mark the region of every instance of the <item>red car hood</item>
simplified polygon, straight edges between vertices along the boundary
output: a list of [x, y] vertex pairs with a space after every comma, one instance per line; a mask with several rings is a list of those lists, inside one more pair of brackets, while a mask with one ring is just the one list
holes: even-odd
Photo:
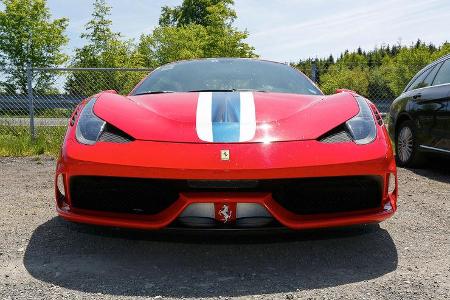
[[[201, 93], [174, 93], [131, 96], [126, 97], [111, 93], [105, 92], [100, 94], [94, 107], [95, 114], [104, 120], [135, 138], [141, 140], [197, 143], [214, 142], [265, 142], [307, 140], [316, 139], [327, 132], [355, 116], [360, 110], [352, 93], [343, 92], [329, 96], [318, 96], [278, 93], [256, 92], [246, 92], [246, 98], [250, 101], [245, 102], [241, 92], [241, 102], [237, 105], [238, 109], [231, 109], [237, 102], [233, 100], [222, 102], [213, 114], [207, 101], [199, 100]], [[208, 132], [208, 121], [212, 118], [218, 118], [216, 133], [214, 139]], [[234, 130], [238, 132], [245, 132], [237, 135], [236, 140], [229, 139], [228, 133]], [[246, 118], [246, 122], [239, 126], [239, 111], [241, 120]], [[229, 127], [221, 127], [224, 123], [234, 125]], [[203, 105], [207, 108], [205, 112], [206, 118], [202, 110]], [[228, 97], [225, 92], [220, 97]], [[216, 138], [218, 134], [225, 139]], [[245, 109], [246, 116], [242, 116]]]

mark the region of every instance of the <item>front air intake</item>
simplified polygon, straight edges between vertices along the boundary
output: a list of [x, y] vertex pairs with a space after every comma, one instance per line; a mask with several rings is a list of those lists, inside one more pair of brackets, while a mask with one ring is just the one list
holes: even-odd
[[382, 196], [382, 182], [381, 177], [375, 176], [351, 176], [347, 177], [310, 178], [300, 179], [288, 179], [281, 181], [277, 181], [277, 186], [273, 189], [272, 196], [278, 203], [286, 209], [296, 214], [303, 215], [348, 212], [362, 210], [380, 208]]
[[100, 142], [122, 143], [126, 143], [134, 141], [134, 138], [119, 129], [115, 127], [110, 124], [106, 124], [98, 140]]
[[319, 141], [325, 143], [338, 143], [351, 142], [352, 138], [345, 124], [342, 124], [318, 138]]
[[250, 196], [255, 192], [270, 193], [275, 201], [285, 209], [299, 215], [305, 215], [347, 212], [381, 208], [382, 192], [382, 178], [378, 176], [353, 176], [280, 179], [246, 180], [174, 180], [95, 176], [76, 176], [70, 178], [69, 185], [71, 206], [75, 208], [99, 211], [150, 215], [162, 212], [176, 201], [181, 193], [191, 192], [200, 193], [213, 193], [226, 195], [231, 192]]
[[71, 206], [76, 208], [99, 211], [115, 212], [137, 214], [156, 214], [167, 208], [178, 199], [179, 195], [174, 185], [176, 182], [164, 180], [152, 179], [128, 178], [111, 177], [89, 176], [78, 176], [70, 178], [70, 184]]

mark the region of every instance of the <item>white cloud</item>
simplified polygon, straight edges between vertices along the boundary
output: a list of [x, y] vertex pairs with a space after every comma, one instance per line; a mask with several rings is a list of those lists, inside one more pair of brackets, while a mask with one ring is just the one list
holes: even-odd
[[[307, 10], [303, 1], [290, 1], [295, 4], [288, 8], [284, 6], [284, 11], [294, 11], [299, 12], [294, 16], [287, 12], [284, 24], [260, 30], [250, 30], [249, 42], [254, 45], [263, 58], [285, 61], [297, 60], [300, 58], [329, 55], [331, 53], [335, 55], [346, 49], [354, 49], [360, 46], [364, 48], [372, 48], [377, 45], [388, 43], [392, 44], [397, 42], [400, 38], [405, 42], [415, 41], [417, 38], [438, 43], [447, 40], [447, 31], [442, 28], [450, 28], [450, 5], [445, 1], [387, 1], [338, 1], [337, 3], [328, 1], [322, 11]], [[241, 25], [246, 26], [245, 20], [250, 20], [241, 14]], [[303, 17], [304, 11], [309, 11], [314, 17]]]
[[[447, 31], [450, 26], [450, 0], [429, 0], [425, 1], [409, 0], [332, 0], [235, 0], [238, 17], [236, 24], [240, 29], [248, 29], [250, 36], [248, 41], [263, 58], [281, 61], [295, 61], [302, 58], [319, 56], [336, 55], [347, 49], [354, 49], [360, 46], [365, 50], [388, 43], [394, 45], [400, 38], [403, 43], [411, 43], [419, 38], [428, 42], [440, 43], [450, 38]], [[119, 31], [127, 38], [137, 38], [143, 33], [149, 33], [157, 24], [161, 6], [166, 5], [172, 6], [181, 3], [181, 0], [127, 0], [110, 0], [109, 3], [113, 6], [112, 17], [114, 30]], [[54, 17], [66, 16], [70, 18], [68, 33], [71, 40], [68, 51], [84, 43], [79, 37], [84, 28], [84, 24], [89, 20], [92, 9], [92, 0], [49, 0], [49, 5]]]

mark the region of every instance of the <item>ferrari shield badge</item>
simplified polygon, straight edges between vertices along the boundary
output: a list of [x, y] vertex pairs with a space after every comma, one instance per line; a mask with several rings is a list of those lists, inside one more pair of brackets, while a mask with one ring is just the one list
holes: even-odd
[[228, 161], [230, 159], [230, 155], [229, 150], [221, 150], [221, 160], [226, 161]]
[[233, 215], [233, 212], [227, 204], [224, 204], [220, 210], [219, 211], [219, 217], [222, 222], [226, 223], [230, 220], [232, 215]]
[[215, 219], [220, 222], [226, 224], [233, 223], [236, 219], [236, 214], [237, 204], [235, 203], [225, 203], [221, 202], [223, 203], [216, 203], [214, 204], [215, 208]]

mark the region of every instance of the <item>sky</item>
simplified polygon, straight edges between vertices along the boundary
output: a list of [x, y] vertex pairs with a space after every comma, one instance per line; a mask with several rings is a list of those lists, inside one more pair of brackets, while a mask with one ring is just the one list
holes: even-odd
[[[238, 17], [235, 23], [236, 28], [249, 31], [248, 43], [255, 47], [256, 52], [261, 58], [284, 62], [292, 62], [311, 57], [326, 57], [332, 53], [335, 57], [347, 49], [352, 50], [360, 47], [367, 50], [384, 45], [400, 43], [408, 45], [419, 39], [437, 44], [450, 40], [450, 0], [444, 0], [332, 0], [235, 0], [235, 7]], [[109, 0], [112, 10], [113, 29], [121, 33], [126, 38], [138, 39], [141, 34], [149, 34], [157, 25], [161, 6], [166, 5], [172, 6], [181, 4], [182, 0]], [[70, 41], [65, 51], [70, 54], [74, 48], [82, 46], [84, 41], [80, 37], [85, 25], [89, 20], [92, 10], [92, 0], [47, 0], [53, 18], [68, 17], [70, 21], [67, 33]]]

